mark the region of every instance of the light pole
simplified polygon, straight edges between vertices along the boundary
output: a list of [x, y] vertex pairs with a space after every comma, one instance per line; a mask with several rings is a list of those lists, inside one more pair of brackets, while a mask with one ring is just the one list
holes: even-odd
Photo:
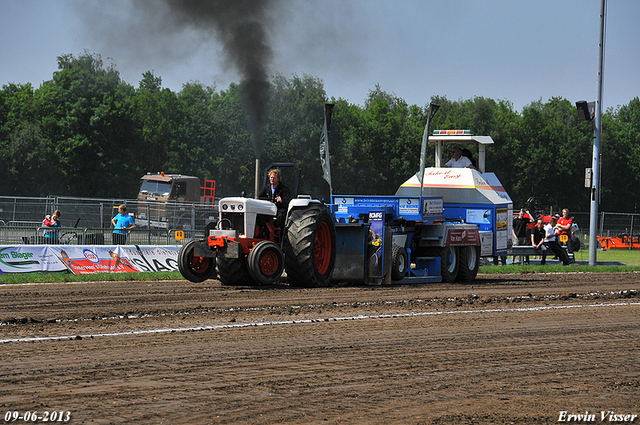
[[592, 127], [594, 131], [594, 139], [593, 148], [590, 198], [589, 257], [589, 265], [594, 267], [597, 263], [597, 231], [598, 209], [600, 186], [600, 153], [602, 122], [602, 101], [603, 79], [604, 55], [604, 42], [606, 15], [606, 0], [601, 0], [599, 40], [598, 69], [598, 77], [597, 96], [593, 115], [590, 106], [592, 105], [584, 101], [575, 102], [580, 118], [591, 122]]

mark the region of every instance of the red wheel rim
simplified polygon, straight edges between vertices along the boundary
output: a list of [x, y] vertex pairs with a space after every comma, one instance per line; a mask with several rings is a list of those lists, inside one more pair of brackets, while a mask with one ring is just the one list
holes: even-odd
[[329, 267], [331, 256], [331, 235], [329, 227], [326, 222], [321, 222], [316, 233], [316, 236], [314, 244], [314, 255], [316, 267], [320, 274], [325, 274]]
[[191, 270], [197, 274], [204, 273], [209, 266], [210, 262], [210, 258], [206, 257], [197, 257], [192, 255], [189, 262]]
[[278, 257], [275, 252], [271, 251], [266, 251], [268, 252], [263, 253], [259, 261], [260, 270], [265, 276], [269, 276], [274, 274], [278, 271], [279, 267], [279, 262]]

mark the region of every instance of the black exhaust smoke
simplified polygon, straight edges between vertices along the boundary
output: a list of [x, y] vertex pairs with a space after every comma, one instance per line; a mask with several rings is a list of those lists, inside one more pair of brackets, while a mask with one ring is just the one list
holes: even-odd
[[242, 104], [248, 118], [256, 160], [261, 156], [263, 149], [263, 134], [268, 96], [269, 80], [268, 71], [272, 58], [272, 50], [268, 43], [267, 29], [270, 25], [268, 11], [277, 2], [274, 0], [164, 0], [173, 13], [171, 15], [179, 25], [191, 26], [199, 30], [212, 33], [222, 44], [227, 64], [238, 71], [243, 82], [242, 89]]

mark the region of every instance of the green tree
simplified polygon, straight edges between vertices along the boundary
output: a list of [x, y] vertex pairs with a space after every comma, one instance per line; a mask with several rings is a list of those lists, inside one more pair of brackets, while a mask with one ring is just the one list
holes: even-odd
[[67, 194], [77, 196], [115, 196], [122, 197], [135, 195], [137, 179], [132, 180], [132, 175], [139, 175], [140, 171], [135, 162], [138, 158], [132, 138], [133, 128], [130, 98], [132, 94], [132, 88], [121, 80], [113, 65], [105, 67], [100, 56], [86, 52], [76, 58], [70, 54], [57, 57], [59, 70], [54, 73], [52, 81], [46, 83], [38, 90], [37, 97], [43, 114], [42, 123], [43, 130], [53, 145], [58, 158]]
[[560, 98], [552, 98], [548, 103], [534, 102], [523, 109], [522, 140], [518, 154], [514, 159], [517, 161], [518, 181], [513, 181], [513, 190], [523, 197], [530, 190], [530, 196], [536, 196], [540, 204], [546, 208], [550, 206], [556, 210], [567, 207], [571, 210], [584, 210], [588, 205], [588, 192], [584, 188], [584, 169], [590, 160], [588, 139], [581, 130], [576, 109], [568, 100]]
[[227, 90], [221, 92], [212, 99], [211, 105], [213, 120], [213, 125], [216, 130], [216, 146], [219, 153], [213, 160], [211, 167], [219, 196], [238, 196], [243, 190], [248, 194], [253, 193], [255, 169], [255, 158], [251, 139], [241, 101], [241, 90], [238, 84], [232, 83]]
[[289, 162], [296, 163], [301, 169], [300, 193], [309, 194], [316, 197], [321, 196], [322, 190], [327, 185], [322, 178], [322, 173], [319, 157], [319, 143], [323, 121], [323, 110], [326, 97], [322, 82], [318, 79], [307, 75], [300, 77], [294, 74], [289, 80], [281, 75], [275, 75], [272, 79], [272, 86], [269, 103], [270, 107], [269, 114], [265, 128], [265, 147], [262, 157], [264, 167], [273, 162]]
[[0, 148], [2, 152], [0, 159], [0, 176], [3, 182], [2, 189], [2, 194], [9, 195], [22, 195], [37, 196], [47, 194], [48, 190], [54, 188], [60, 189], [56, 156], [53, 150], [53, 146], [41, 129], [39, 118], [38, 107], [31, 84], [20, 85], [10, 84], [3, 87], [0, 93]]
[[614, 212], [637, 212], [640, 193], [638, 182], [640, 174], [640, 165], [637, 160], [640, 154], [640, 99], [636, 96], [629, 104], [621, 107], [616, 110], [610, 109], [603, 116], [603, 128], [601, 136], [601, 203], [600, 210]]
[[211, 163], [219, 155], [218, 144], [215, 135], [216, 131], [211, 108], [211, 104], [217, 96], [214, 87], [206, 87], [196, 81], [184, 85], [178, 96], [178, 109], [180, 113], [180, 119], [177, 136], [170, 153], [170, 169], [184, 173], [207, 178], [211, 176]]
[[154, 173], [164, 171], [182, 172], [181, 167], [177, 169], [171, 169], [169, 159], [171, 145], [175, 146], [177, 135], [179, 112], [177, 95], [169, 89], [161, 89], [161, 77], [157, 77], [150, 71], [146, 71], [143, 75], [138, 88], [133, 96], [133, 113], [136, 132], [139, 138], [136, 148], [139, 158], [138, 162], [143, 174], [147, 172]]

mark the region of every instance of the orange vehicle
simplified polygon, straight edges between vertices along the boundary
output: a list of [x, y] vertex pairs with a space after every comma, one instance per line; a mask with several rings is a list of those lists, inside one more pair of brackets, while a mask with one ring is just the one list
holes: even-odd
[[600, 244], [602, 248], [606, 250], [615, 249], [640, 249], [640, 238], [637, 236], [630, 236], [627, 234], [620, 234], [615, 237], [609, 237], [597, 236], [598, 243]]

